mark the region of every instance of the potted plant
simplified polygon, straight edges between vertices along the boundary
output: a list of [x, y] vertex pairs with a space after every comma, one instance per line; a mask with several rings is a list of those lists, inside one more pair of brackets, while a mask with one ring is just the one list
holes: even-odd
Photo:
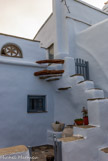
[[60, 123], [59, 121], [54, 122], [56, 123], [52, 123], [52, 127], [54, 131], [58, 132], [63, 131], [65, 124], [64, 123]]
[[89, 124], [88, 117], [88, 111], [84, 106], [82, 112], [83, 113], [83, 117], [84, 125], [88, 125]]
[[74, 121], [76, 125], [83, 125], [83, 119], [81, 118], [77, 119], [74, 120]]

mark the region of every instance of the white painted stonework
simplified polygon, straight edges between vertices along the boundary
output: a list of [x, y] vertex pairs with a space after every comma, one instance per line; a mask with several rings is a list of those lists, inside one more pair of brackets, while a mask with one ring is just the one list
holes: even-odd
[[15, 161], [21, 161], [25, 160], [26, 161], [30, 161], [31, 157], [30, 159], [30, 156], [28, 148], [22, 145], [19, 146], [11, 147], [10, 147], [2, 149], [0, 149], [0, 161], [5, 161], [3, 160], [12, 161], [12, 160]]
[[[36, 146], [48, 144], [53, 145], [53, 135], [56, 134], [58, 138], [62, 136], [61, 132], [59, 133], [54, 132], [51, 126], [53, 122], [57, 121], [70, 125], [74, 124], [74, 119], [81, 118], [82, 114], [81, 112], [83, 107], [88, 108], [89, 124], [93, 126], [92, 128], [85, 128], [73, 127], [74, 136], [80, 136], [84, 137], [80, 140], [65, 142], [62, 141], [62, 160], [65, 161], [105, 161], [107, 154], [100, 151], [101, 148], [108, 147], [108, 99], [105, 97], [108, 97], [108, 53], [107, 55], [108, 47], [108, 14], [105, 12], [78, 0], [53, 0], [53, 12], [45, 23], [41, 28], [33, 40], [28, 40], [3, 34], [0, 34], [0, 51], [5, 44], [10, 43], [15, 43], [21, 50], [24, 58], [16, 58], [3, 56], [0, 54], [0, 148], [19, 145]], [[42, 95], [46, 96], [46, 111], [42, 113], [27, 113], [27, 95]], [[84, 80], [84, 77], [76, 72], [75, 60], [77, 57], [89, 62], [89, 72], [90, 80]], [[35, 61], [48, 59], [48, 47], [52, 45], [54, 43], [54, 59], [64, 59], [64, 64], [39, 64]], [[34, 76], [34, 73], [43, 70], [64, 70], [63, 74], [44, 79], [40, 79], [39, 76]], [[59, 80], [53, 80], [57, 78]], [[41, 42], [34, 41], [36, 40]]]

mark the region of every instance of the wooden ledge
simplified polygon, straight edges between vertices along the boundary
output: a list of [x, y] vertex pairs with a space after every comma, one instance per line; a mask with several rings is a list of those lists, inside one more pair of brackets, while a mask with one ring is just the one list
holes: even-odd
[[62, 88], [58, 88], [58, 90], [67, 90], [71, 88], [72, 87], [66, 87]]
[[108, 153], [108, 147], [100, 150], [104, 152], [104, 153]]
[[73, 137], [68, 137], [57, 139], [60, 141], [65, 142], [69, 142], [79, 140], [85, 139], [83, 137], [71, 136]]
[[88, 125], [83, 125], [79, 126], [73, 126], [76, 127], [86, 129], [92, 128], [96, 128], [96, 126]]
[[25, 152], [29, 149], [27, 147], [23, 145], [18, 145], [20, 146], [17, 146], [5, 148], [0, 149], [0, 156], [5, 155], [13, 154], [21, 152]]
[[108, 99], [108, 98], [92, 98], [94, 99], [89, 99], [86, 101], [92, 101], [99, 100], [103, 100]]
[[36, 63], [40, 64], [51, 63], [60, 64], [64, 64], [64, 60], [60, 59], [52, 59], [50, 60], [49, 58], [48, 60], [44, 60], [36, 61]]
[[41, 70], [43, 71], [36, 72], [35, 71], [34, 76], [46, 75], [55, 74], [60, 74], [64, 73], [64, 70]]
[[83, 80], [85, 81], [81, 81], [77, 84], [80, 84], [86, 82], [94, 82], [91, 80]]
[[73, 74], [75, 75], [71, 75], [70, 77], [79, 76], [85, 77], [83, 75], [79, 74]]

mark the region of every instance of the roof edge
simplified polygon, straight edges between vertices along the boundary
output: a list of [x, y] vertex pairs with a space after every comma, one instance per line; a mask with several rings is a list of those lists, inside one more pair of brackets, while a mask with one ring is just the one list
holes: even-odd
[[33, 39], [31, 39], [25, 38], [13, 35], [6, 34], [4, 33], [0, 33], [0, 35], [7, 36], [15, 38], [21, 39], [34, 42], [41, 42]]
[[108, 15], [108, 13], [107, 13], [96, 7], [90, 4], [80, 0], [73, 0], [75, 1], [89, 7], [90, 8], [91, 8], [100, 12], [104, 14]]
[[[53, 14], [53, 12], [52, 12], [43, 24], [40, 28], [36, 34], [33, 39], [34, 40], [37, 36], [41, 30], [45, 25], [52, 16]], [[36, 41], [37, 40], [35, 40], [35, 41]]]

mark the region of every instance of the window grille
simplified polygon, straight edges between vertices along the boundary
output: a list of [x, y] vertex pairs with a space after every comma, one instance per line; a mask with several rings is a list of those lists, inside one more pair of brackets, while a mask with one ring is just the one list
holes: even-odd
[[1, 50], [1, 56], [14, 57], [18, 58], [22, 58], [22, 56], [23, 58], [22, 53], [18, 46], [14, 44], [9, 43], [9, 44], [4, 45]]
[[28, 106], [27, 111], [30, 113], [34, 113], [45, 112], [46, 110], [46, 96], [36, 96], [28, 95]]
[[89, 80], [89, 63], [88, 62], [83, 60], [84, 59], [77, 59], [79, 58], [75, 59], [75, 60], [76, 74], [80, 74], [84, 76], [85, 80]]

